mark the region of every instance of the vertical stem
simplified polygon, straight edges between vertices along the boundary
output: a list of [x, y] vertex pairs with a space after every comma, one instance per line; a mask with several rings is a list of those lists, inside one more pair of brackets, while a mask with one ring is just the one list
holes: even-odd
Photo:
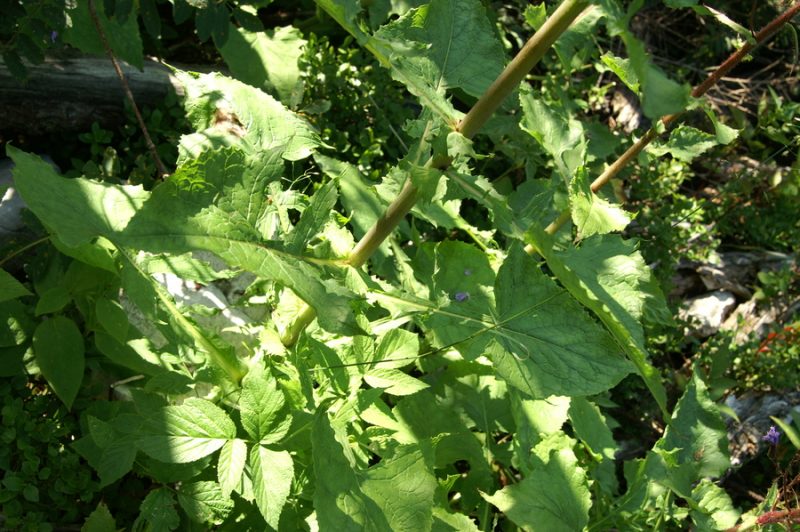
[[541, 59], [549, 48], [587, 6], [589, 2], [585, 0], [564, 0], [542, 26], [526, 43], [520, 51], [470, 110], [458, 125], [457, 130], [468, 138], [473, 137], [514, 89], [519, 85], [530, 71]]

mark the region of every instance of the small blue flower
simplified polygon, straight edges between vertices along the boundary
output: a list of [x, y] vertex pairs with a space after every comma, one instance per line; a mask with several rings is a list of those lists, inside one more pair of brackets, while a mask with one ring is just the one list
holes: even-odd
[[50, 39], [52, 43], [55, 43], [58, 37], [58, 32], [54, 30], [52, 30], [50, 35]]
[[781, 433], [777, 430], [776, 430], [775, 426], [770, 426], [769, 430], [762, 438], [763, 441], [767, 442], [771, 445], [775, 446], [778, 444], [779, 438]]
[[458, 292], [454, 294], [454, 299], [459, 302], [463, 302], [468, 300], [470, 296], [468, 292]]
[[472, 271], [472, 270], [468, 268], [463, 271], [464, 276], [471, 276], [473, 272]]

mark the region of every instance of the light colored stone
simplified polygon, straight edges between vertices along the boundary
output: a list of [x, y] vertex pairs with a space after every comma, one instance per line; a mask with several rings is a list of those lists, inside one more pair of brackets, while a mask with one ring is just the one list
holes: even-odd
[[736, 297], [731, 293], [726, 291], [718, 290], [686, 301], [679, 314], [681, 318], [690, 322], [690, 327], [686, 334], [698, 337], [708, 337], [718, 332], [724, 320], [736, 306]]

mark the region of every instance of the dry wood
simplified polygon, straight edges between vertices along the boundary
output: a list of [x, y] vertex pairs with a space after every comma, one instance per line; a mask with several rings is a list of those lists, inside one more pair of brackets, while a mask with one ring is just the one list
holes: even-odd
[[[17, 133], [33, 136], [55, 132], [87, 131], [95, 120], [106, 128], [119, 124], [124, 118], [124, 91], [116, 74], [106, 57], [79, 57], [68, 59], [49, 59], [41, 65], [29, 65], [29, 77], [23, 81], [17, 79], [0, 63], [0, 134], [7, 135]], [[184, 90], [167, 67], [153, 60], [145, 60], [143, 72], [122, 62], [121, 67], [137, 103], [143, 107], [157, 105], [172, 89], [180, 95]]]

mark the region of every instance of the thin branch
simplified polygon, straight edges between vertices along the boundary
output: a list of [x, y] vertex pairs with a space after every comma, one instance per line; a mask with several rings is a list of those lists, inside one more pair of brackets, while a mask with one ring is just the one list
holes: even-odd
[[159, 178], [163, 179], [168, 173], [158, 154], [142, 116], [136, 103], [129, 85], [108, 41], [95, 8], [93, 0], [88, 0], [88, 6], [90, 14], [103, 45], [119, 78], [127, 98], [133, 110], [138, 123], [145, 139], [146, 145], [155, 163]]
[[[700, 84], [693, 89], [691, 94], [695, 99], [702, 96], [725, 76], [746, 57], [749, 53], [772, 37], [795, 16], [800, 12], [800, 0], [757, 33], [753, 42], [747, 42], [742, 47], [732, 54], [719, 66]], [[661, 117], [661, 125], [657, 124], [652, 127], [635, 143], [610, 165], [603, 172], [591, 185], [592, 192], [596, 192], [605, 185], [614, 177], [649, 144], [678, 120], [686, 112], [680, 112]], [[562, 212], [558, 219], [550, 224], [545, 230], [549, 234], [553, 234], [570, 219], [569, 210]], [[524, 250], [530, 254], [537, 252], [536, 248], [529, 244]]]

